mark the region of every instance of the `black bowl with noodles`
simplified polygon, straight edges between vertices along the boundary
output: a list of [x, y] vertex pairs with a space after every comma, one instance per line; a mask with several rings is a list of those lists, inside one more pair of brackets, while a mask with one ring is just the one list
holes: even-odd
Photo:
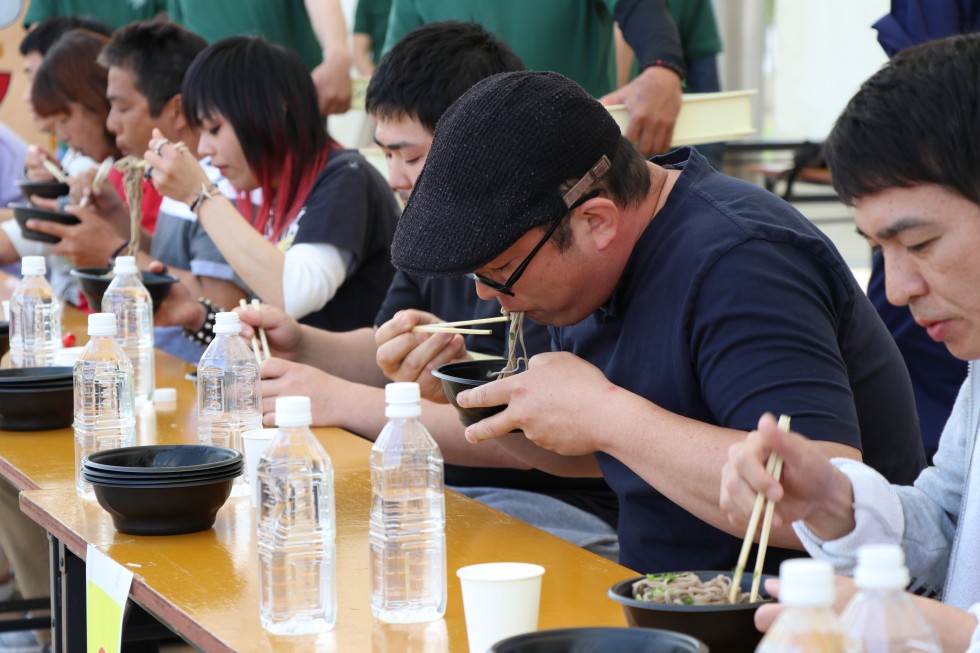
[[435, 369], [432, 374], [441, 380], [443, 390], [447, 398], [456, 409], [462, 423], [468, 426], [502, 411], [507, 406], [503, 405], [490, 407], [462, 408], [457, 401], [457, 395], [461, 392], [484, 384], [497, 379], [493, 374], [502, 370], [507, 365], [507, 360], [503, 358], [487, 358], [489, 359], [470, 360], [445, 364]]
[[[741, 653], [754, 650], [763, 636], [754, 626], [754, 613], [759, 606], [773, 600], [764, 590], [764, 582], [773, 575], [763, 575], [760, 581], [760, 601], [753, 603], [729, 604], [683, 605], [648, 602], [633, 598], [633, 585], [646, 576], [634, 577], [617, 583], [607, 592], [610, 598], [621, 604], [629, 625], [635, 627], [668, 629], [687, 634], [704, 642], [712, 653]], [[731, 578], [732, 571], [693, 571], [703, 583], [721, 575]], [[750, 571], [742, 576], [740, 587], [746, 594], [751, 591], [752, 575]]]
[[13, 209], [13, 215], [21, 229], [24, 238], [36, 241], [54, 244], [61, 242], [61, 238], [27, 228], [26, 225], [27, 221], [32, 219], [52, 222], [67, 225], [74, 225], [80, 222], [77, 217], [56, 211], [52, 211], [25, 203], [12, 203], [7, 206]]
[[[82, 292], [85, 296], [90, 307], [96, 312], [100, 311], [102, 298], [113, 278], [112, 268], [75, 268], [70, 270], [70, 274], [78, 279]], [[170, 291], [174, 283], [178, 282], [177, 278], [168, 274], [160, 274], [144, 270], [140, 270], [141, 281], [148, 291], [152, 299], [154, 310], [159, 307]]]
[[16, 182], [25, 200], [29, 201], [32, 196], [48, 199], [55, 199], [69, 194], [70, 190], [69, 184], [54, 180], [44, 181], [35, 181], [24, 179]]

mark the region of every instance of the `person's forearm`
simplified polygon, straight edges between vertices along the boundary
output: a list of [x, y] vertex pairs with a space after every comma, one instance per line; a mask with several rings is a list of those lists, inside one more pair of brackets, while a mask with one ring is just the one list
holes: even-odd
[[261, 300], [284, 309], [283, 286], [284, 254], [274, 245], [270, 243], [243, 218], [231, 202], [223, 196], [216, 196], [202, 203], [198, 213], [199, 221], [226, 261]]
[[320, 369], [340, 378], [360, 384], [381, 388], [388, 382], [375, 362], [375, 356], [377, 348], [374, 337], [374, 328], [368, 327], [346, 332], [332, 332], [303, 325], [302, 330], [302, 338], [299, 350], [294, 354], [293, 359]]
[[942, 650], [946, 653], [961, 653], [969, 648], [972, 636], [978, 625], [977, 619], [969, 612], [945, 604], [935, 600], [913, 595], [912, 597], [917, 607], [936, 632], [939, 637]]
[[324, 61], [332, 56], [344, 56], [349, 62], [350, 54], [347, 44], [347, 35], [346, 22], [340, 4], [338, 0], [305, 0], [304, 3], [310, 20], [311, 26], [324, 54]]

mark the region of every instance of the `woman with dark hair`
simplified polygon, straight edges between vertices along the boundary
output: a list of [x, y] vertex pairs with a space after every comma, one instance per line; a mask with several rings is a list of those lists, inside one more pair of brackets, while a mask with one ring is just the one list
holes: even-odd
[[318, 110], [315, 88], [303, 63], [293, 51], [256, 37], [233, 37], [214, 43], [199, 55], [185, 76], [182, 91], [185, 115], [202, 130], [198, 149], [239, 192], [238, 210], [211, 185], [192, 154], [156, 133], [144, 158], [152, 167], [149, 173], [161, 193], [188, 204], [226, 259], [257, 296], [309, 324], [339, 332], [371, 325], [393, 274], [388, 251], [399, 211], [393, 195], [380, 174], [359, 153], [342, 149], [328, 134]]

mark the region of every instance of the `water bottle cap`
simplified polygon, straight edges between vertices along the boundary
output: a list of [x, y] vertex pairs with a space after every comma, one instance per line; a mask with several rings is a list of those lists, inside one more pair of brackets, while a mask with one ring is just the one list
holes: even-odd
[[787, 605], [807, 607], [832, 606], [835, 597], [834, 569], [828, 561], [801, 558], [784, 561], [780, 566], [780, 603]]
[[305, 396], [286, 396], [282, 397], [278, 397], [275, 404], [276, 416], [275, 422], [276, 426], [283, 427], [308, 426], [312, 424], [311, 405], [309, 397]]
[[33, 275], [45, 275], [46, 271], [46, 264], [44, 256], [24, 256], [22, 260], [21, 272], [22, 276]]
[[862, 545], [858, 551], [858, 564], [855, 571], [855, 584], [862, 589], [903, 589], [910, 583], [910, 577], [905, 562], [904, 553], [900, 546], [893, 544]]
[[137, 271], [136, 261], [135, 257], [129, 256], [116, 256], [113, 270], [114, 274], [135, 274]]
[[385, 399], [388, 404], [394, 404], [417, 403], [420, 401], [420, 391], [419, 384], [414, 382], [396, 382], [385, 385]]
[[88, 333], [90, 337], [95, 336], [114, 336], [116, 333], [116, 315], [112, 313], [93, 313], [88, 316]]
[[241, 326], [238, 314], [233, 312], [220, 312], [216, 314], [213, 330], [214, 334], [239, 334], [241, 331]]

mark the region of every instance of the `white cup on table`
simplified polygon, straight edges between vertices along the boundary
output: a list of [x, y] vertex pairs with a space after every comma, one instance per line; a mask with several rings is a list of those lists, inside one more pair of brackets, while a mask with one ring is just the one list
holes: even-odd
[[485, 653], [495, 643], [505, 638], [537, 630], [541, 584], [544, 568], [535, 564], [512, 562], [497, 562], [471, 565], [457, 569], [457, 575], [460, 579], [466, 628], [470, 653]]
[[252, 505], [257, 507], [258, 501], [257, 465], [266, 448], [279, 430], [275, 428], [259, 428], [242, 432], [242, 437], [247, 477]]

